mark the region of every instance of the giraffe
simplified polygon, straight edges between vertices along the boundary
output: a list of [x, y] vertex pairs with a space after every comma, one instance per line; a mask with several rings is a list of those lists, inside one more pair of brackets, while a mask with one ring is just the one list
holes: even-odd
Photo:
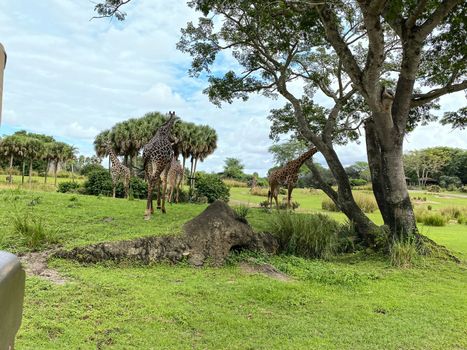
[[130, 177], [131, 177], [129, 168], [122, 164], [115, 153], [113, 149], [109, 140], [105, 142], [106, 149], [109, 155], [111, 162], [111, 173], [113, 189], [113, 198], [115, 198], [116, 192], [116, 187], [119, 181], [123, 181], [124, 188], [125, 198], [128, 198], [129, 192], [130, 181]]
[[[169, 204], [173, 201], [174, 190], [175, 192], [175, 202], [178, 203], [179, 201], [179, 193], [180, 185], [182, 181], [183, 177], [183, 169], [181, 163], [175, 156], [171, 162], [170, 168], [167, 175], [167, 181], [168, 181], [167, 185], [170, 189], [168, 197]], [[162, 177], [163, 174], [161, 174], [161, 180], [164, 181]]]
[[[167, 183], [167, 177], [174, 154], [172, 146], [174, 139], [171, 134], [171, 130], [176, 120], [175, 112], [169, 112], [169, 118], [157, 131], [155, 135], [143, 148], [143, 160], [146, 180], [148, 181], [148, 191], [147, 204], [145, 214], [145, 220], [149, 220], [151, 216], [154, 212], [152, 200], [153, 190], [156, 186], [157, 190], [157, 208], [161, 209], [162, 213], [166, 213], [165, 206], [165, 198]], [[162, 194], [161, 191], [161, 184], [162, 186]], [[161, 181], [161, 174], [163, 178]]]
[[291, 195], [294, 187], [298, 179], [298, 173], [300, 168], [306, 160], [312, 156], [317, 152], [317, 148], [313, 147], [303, 154], [296, 159], [288, 162], [282, 167], [274, 171], [270, 174], [268, 179], [269, 183], [268, 200], [272, 209], [272, 203], [273, 197], [275, 201], [277, 209], [279, 208], [278, 201], [277, 196], [278, 198], [279, 190], [281, 185], [286, 186], [288, 190], [287, 201], [287, 208], [291, 207], [290, 206]]

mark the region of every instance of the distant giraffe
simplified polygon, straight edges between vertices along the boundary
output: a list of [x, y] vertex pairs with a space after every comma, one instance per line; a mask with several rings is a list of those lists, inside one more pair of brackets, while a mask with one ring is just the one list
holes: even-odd
[[304, 162], [317, 152], [316, 147], [313, 147], [296, 159], [288, 162], [282, 167], [272, 172], [269, 176], [269, 184], [268, 201], [271, 207], [273, 197], [276, 203], [276, 207], [279, 208], [278, 199], [277, 199], [279, 192], [280, 186], [284, 186], [288, 188], [287, 201], [287, 208], [290, 208], [290, 204], [291, 196], [293, 189], [298, 179], [298, 175], [300, 167], [302, 166]]
[[[179, 192], [184, 173], [182, 166], [179, 160], [174, 157], [172, 160], [170, 168], [167, 175], [167, 185], [170, 189], [168, 197], [167, 197], [170, 204], [174, 200], [173, 196], [175, 193], [175, 202], [178, 203], [179, 201]], [[161, 175], [161, 180], [164, 181], [162, 173]]]
[[[152, 197], [154, 188], [157, 187], [157, 209], [161, 208], [162, 213], [166, 213], [165, 206], [165, 198], [167, 183], [167, 177], [174, 154], [172, 146], [174, 139], [171, 133], [172, 126], [174, 125], [176, 116], [174, 112], [169, 112], [169, 118], [157, 131], [155, 135], [143, 148], [143, 160], [145, 172], [145, 176], [148, 183], [148, 193], [146, 210], [144, 219], [149, 220], [154, 211]], [[161, 174], [163, 174], [163, 178], [161, 181]], [[161, 191], [161, 184], [163, 184], [162, 189], [162, 194]]]
[[110, 141], [107, 140], [105, 144], [109, 157], [111, 161], [111, 173], [113, 189], [113, 199], [116, 195], [116, 187], [119, 182], [122, 181], [124, 188], [124, 195], [127, 199], [129, 194], [130, 178], [131, 176], [129, 168], [122, 164], [115, 153], [111, 145]]

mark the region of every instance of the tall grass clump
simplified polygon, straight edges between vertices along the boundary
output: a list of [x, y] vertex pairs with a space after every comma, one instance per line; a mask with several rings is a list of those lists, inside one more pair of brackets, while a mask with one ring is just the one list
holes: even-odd
[[[360, 193], [354, 194], [354, 198], [358, 206], [366, 213], [371, 213], [377, 210], [378, 208], [375, 198], [371, 195]], [[333, 212], [339, 212], [340, 210], [332, 200], [328, 198], [324, 198], [322, 202], [322, 209]]]
[[418, 223], [422, 223], [428, 226], [445, 226], [448, 221], [448, 218], [439, 213], [431, 211], [428, 211], [424, 209], [420, 208], [416, 208], [414, 212], [416, 220]]
[[243, 188], [248, 187], [248, 184], [245, 182], [233, 179], [229, 179], [227, 178], [222, 180], [228, 187], [239, 187]]
[[467, 215], [467, 208], [460, 207], [454, 206], [449, 206], [444, 208], [440, 209], [441, 214], [449, 219], [457, 220], [460, 216]]
[[246, 218], [248, 214], [250, 209], [249, 207], [244, 205], [237, 206], [239, 207], [234, 208], [235, 215], [237, 219], [245, 223], [247, 223], [247, 219]]
[[409, 237], [403, 239], [395, 240], [391, 245], [389, 251], [390, 255], [390, 259], [391, 265], [402, 268], [409, 268], [413, 266], [421, 257], [419, 253], [419, 245], [418, 241], [416, 237], [409, 236]]
[[32, 213], [27, 213], [23, 214], [16, 214], [13, 219], [14, 236], [20, 246], [33, 251], [37, 250], [48, 244], [56, 243], [57, 241], [56, 232], [54, 232], [47, 230], [41, 218], [31, 214]]
[[329, 258], [337, 253], [339, 242], [338, 234], [340, 226], [336, 221], [323, 214], [295, 214], [288, 212], [277, 212], [272, 215], [269, 230], [278, 240], [281, 251], [287, 253], [305, 257], [316, 258]]
[[267, 197], [269, 189], [267, 188], [257, 187], [253, 187], [255, 188], [251, 188], [250, 193], [252, 195], [258, 196], [262, 196]]

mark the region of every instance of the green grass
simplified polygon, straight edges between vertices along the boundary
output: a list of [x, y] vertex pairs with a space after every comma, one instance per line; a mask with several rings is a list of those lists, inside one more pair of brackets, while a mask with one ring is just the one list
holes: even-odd
[[[164, 264], [145, 266], [105, 264], [84, 266], [70, 261], [55, 259], [49, 264], [70, 280], [65, 285], [57, 285], [34, 276], [27, 276], [23, 322], [15, 349], [313, 349], [467, 349], [467, 266], [430, 258], [410, 269], [393, 268], [387, 257], [359, 253], [339, 256], [328, 261], [306, 259], [290, 256], [265, 257], [260, 255], [251, 255], [245, 259], [259, 264], [267, 262], [294, 278], [289, 282], [279, 281], [262, 275], [243, 272], [237, 263], [232, 263], [222, 268], [194, 268], [183, 265], [172, 266]], [[183, 223], [203, 210], [205, 205], [168, 205], [168, 215], [156, 214], [150, 222], [143, 221], [145, 202], [20, 190], [2, 190], [0, 194], [0, 248], [8, 248], [16, 252], [26, 250], [14, 237], [13, 214], [31, 212], [41, 217], [46, 228], [56, 228], [59, 243], [68, 247], [104, 241], [125, 239], [154, 234], [174, 234], [179, 232]], [[467, 225], [449, 223], [443, 227], [420, 226], [423, 233], [467, 259]], [[304, 191], [294, 191], [294, 199], [301, 204], [299, 211], [320, 213], [322, 194], [311, 194]], [[252, 207], [246, 217], [256, 230], [266, 229], [271, 214]], [[243, 193], [243, 189], [231, 188], [232, 198], [238, 202], [253, 203], [264, 199]], [[466, 198], [453, 203], [447, 198], [433, 197], [435, 211], [450, 205], [466, 206]], [[342, 223], [346, 219], [340, 212], [330, 214]], [[380, 213], [376, 212], [369, 215], [378, 219]]]

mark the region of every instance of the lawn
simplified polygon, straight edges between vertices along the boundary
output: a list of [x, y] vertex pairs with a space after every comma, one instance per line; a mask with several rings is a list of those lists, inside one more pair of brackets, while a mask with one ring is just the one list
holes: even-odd
[[[194, 268], [183, 265], [172, 266], [164, 264], [144, 266], [111, 263], [86, 266], [56, 258], [50, 264], [69, 280], [65, 285], [58, 285], [34, 276], [27, 277], [23, 324], [18, 336], [16, 349], [428, 349], [467, 349], [467, 265], [427, 258], [412, 269], [393, 269], [385, 257], [367, 252], [336, 257], [330, 261], [308, 260], [290, 256], [267, 257], [259, 255], [236, 257], [224, 268]], [[14, 217], [25, 215], [41, 219], [48, 232], [52, 232], [58, 242], [68, 248], [96, 242], [125, 239], [147, 235], [178, 234], [183, 223], [202, 211], [206, 205], [186, 204], [168, 206], [167, 216], [157, 215], [149, 222], [143, 220], [145, 201], [116, 199], [33, 191], [4, 189], [0, 191], [0, 247], [19, 252], [26, 250], [15, 237], [13, 225]], [[467, 225], [450, 223], [443, 227], [420, 227], [424, 233], [467, 258]], [[243, 259], [259, 264], [266, 262], [292, 277], [292, 281], [280, 281], [262, 275], [244, 272], [237, 262]], [[301, 202], [300, 211], [321, 211], [322, 194], [299, 190], [294, 192], [294, 200]], [[426, 196], [435, 210], [451, 205], [466, 206], [466, 198], [440, 198], [435, 195]], [[232, 203], [259, 203], [264, 198], [249, 195], [247, 188], [232, 188]], [[269, 213], [252, 208], [247, 217], [256, 230], [266, 229]], [[341, 213], [329, 213], [338, 220], [345, 221]], [[377, 221], [380, 215], [376, 212], [370, 215]]]

